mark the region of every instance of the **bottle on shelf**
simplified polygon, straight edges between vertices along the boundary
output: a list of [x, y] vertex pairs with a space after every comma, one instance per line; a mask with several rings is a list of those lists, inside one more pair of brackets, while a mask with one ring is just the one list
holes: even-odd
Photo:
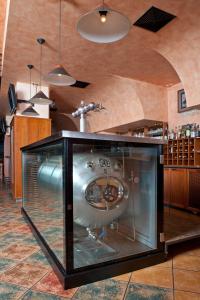
[[181, 126], [178, 126], [177, 138], [180, 139], [181, 137]]
[[177, 125], [174, 130], [174, 139], [178, 139], [178, 132]]
[[192, 124], [191, 131], [191, 138], [194, 138], [196, 135], [195, 124]]
[[191, 134], [190, 127], [189, 123], [187, 126], [186, 124], [185, 135], [188, 139], [189, 138]]
[[174, 138], [174, 130], [172, 128], [169, 135], [169, 139], [173, 140]]
[[181, 133], [181, 138], [185, 138], [186, 136], [186, 132], [184, 126], [182, 126]]
[[197, 125], [196, 128], [196, 132], [195, 137], [200, 137], [200, 125]]

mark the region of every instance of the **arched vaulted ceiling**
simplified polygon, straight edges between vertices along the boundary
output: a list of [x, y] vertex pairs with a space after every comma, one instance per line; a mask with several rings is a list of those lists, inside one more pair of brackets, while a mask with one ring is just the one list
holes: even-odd
[[[147, 11], [152, 5], [178, 16], [175, 19], [159, 31], [155, 33], [133, 26], [127, 37], [120, 41], [112, 44], [97, 44], [87, 41], [80, 37], [76, 29], [76, 24], [79, 17], [83, 14], [97, 7], [102, 2], [97, 0], [63, 0], [62, 23], [62, 62], [65, 67], [76, 79], [93, 83], [110, 74], [131, 78], [159, 85], [166, 86], [175, 84], [181, 80], [186, 80], [184, 60], [182, 63], [182, 70], [180, 61], [182, 54], [187, 60], [190, 55], [191, 49], [186, 49], [187, 44], [192, 30], [194, 38], [198, 41], [200, 31], [198, 28], [200, 9], [200, 5], [196, 5], [199, 0], [127, 0], [123, 1], [119, 0], [107, 0], [106, 3], [114, 9], [120, 11], [129, 17], [133, 24], [145, 11]], [[57, 62], [58, 28], [58, 14], [59, 4], [58, 0], [10, 0], [10, 5], [4, 59], [4, 64], [2, 86], [2, 97], [7, 91], [7, 86], [10, 81], [14, 82], [18, 81], [25, 82], [29, 81], [28, 73], [26, 65], [32, 63], [35, 67], [33, 74], [33, 82], [39, 82], [39, 47], [36, 42], [36, 37], [45, 37], [46, 43], [43, 49], [43, 74], [45, 74], [54, 67]], [[62, 91], [66, 92], [71, 87], [67, 87]], [[0, 105], [4, 106], [4, 100], [2, 100]], [[185, 48], [187, 53], [182, 53]], [[187, 45], [188, 48], [192, 45]]]

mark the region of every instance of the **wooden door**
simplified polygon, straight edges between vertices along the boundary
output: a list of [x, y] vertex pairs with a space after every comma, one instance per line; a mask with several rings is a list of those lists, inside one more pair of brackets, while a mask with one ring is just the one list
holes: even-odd
[[171, 189], [170, 185], [171, 171], [170, 169], [166, 169], [165, 167], [164, 172], [164, 204], [168, 204], [169, 206], [170, 202], [171, 195], [170, 191]]
[[200, 212], [200, 169], [189, 169], [188, 172], [188, 176], [189, 194], [188, 205], [188, 209], [193, 211], [194, 212]]
[[176, 168], [172, 168], [171, 171], [170, 181], [171, 191], [171, 195], [170, 204], [174, 206], [182, 208], [186, 208], [187, 207], [188, 197], [188, 176], [187, 169]]
[[13, 146], [13, 161], [12, 172], [14, 172], [13, 177], [14, 181], [13, 188], [13, 195], [15, 199], [22, 197], [22, 156], [20, 148], [44, 138], [51, 134], [51, 119], [46, 119], [29, 117], [19, 116], [14, 116], [13, 125], [13, 131], [14, 131], [12, 144]]

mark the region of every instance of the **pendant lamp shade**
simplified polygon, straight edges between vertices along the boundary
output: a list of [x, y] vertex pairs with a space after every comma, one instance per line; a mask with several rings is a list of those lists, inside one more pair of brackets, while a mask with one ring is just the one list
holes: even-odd
[[34, 116], [38, 116], [39, 115], [34, 109], [32, 106], [29, 106], [29, 107], [25, 109], [22, 113], [22, 115]]
[[59, 0], [59, 18], [58, 37], [58, 61], [59, 65], [55, 66], [55, 68], [47, 74], [44, 78], [44, 80], [50, 84], [58, 86], [68, 86], [73, 85], [76, 81], [64, 68], [61, 64], [62, 58], [61, 43], [62, 45], [62, 0]]
[[57, 65], [52, 71], [48, 73], [48, 75], [44, 77], [44, 80], [48, 82], [49, 84], [59, 86], [64, 86], [73, 85], [76, 81], [64, 68], [62, 65]]
[[82, 37], [90, 41], [97, 43], [111, 43], [119, 40], [125, 37], [128, 33], [132, 25], [129, 19], [124, 15], [117, 11], [111, 9], [106, 6], [102, 6], [80, 17], [77, 24], [77, 30]]
[[51, 100], [41, 91], [37, 92], [39, 93], [35, 93], [37, 94], [33, 96], [29, 101], [30, 102], [33, 104], [48, 105], [52, 104], [52, 100]]
[[40, 91], [35, 94], [29, 101], [30, 103], [35, 104], [44, 105], [48, 105], [52, 104], [53, 101], [48, 98], [41, 90], [42, 84], [41, 76], [42, 72], [42, 46], [45, 42], [45, 39], [41, 38], [38, 38], [37, 41], [40, 46]]

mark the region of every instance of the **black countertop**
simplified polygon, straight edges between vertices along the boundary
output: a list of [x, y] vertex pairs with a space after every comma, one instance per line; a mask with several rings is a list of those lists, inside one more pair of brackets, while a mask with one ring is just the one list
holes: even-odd
[[52, 142], [63, 138], [69, 138], [89, 140], [100, 140], [118, 142], [129, 142], [145, 144], [154, 144], [161, 145], [165, 143], [161, 140], [150, 138], [141, 138], [116, 135], [98, 134], [91, 133], [87, 133], [72, 131], [61, 131], [53, 135], [41, 140], [26, 146], [22, 147], [21, 150], [26, 150]]

